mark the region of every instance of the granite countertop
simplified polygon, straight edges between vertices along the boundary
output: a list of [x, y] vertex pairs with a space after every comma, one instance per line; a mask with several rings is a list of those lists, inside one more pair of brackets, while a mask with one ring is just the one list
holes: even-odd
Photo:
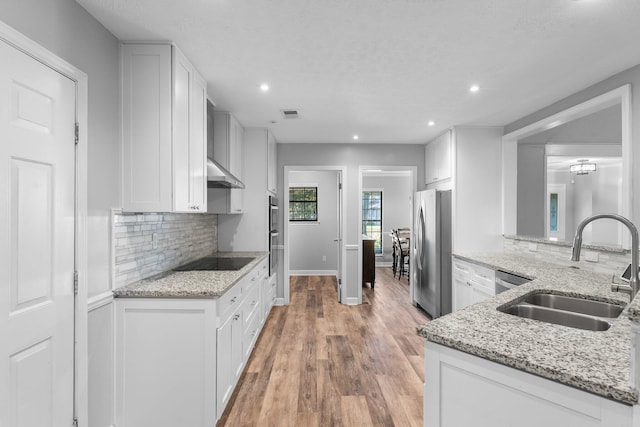
[[546, 378], [628, 404], [638, 403], [638, 392], [630, 384], [631, 348], [631, 328], [630, 311], [635, 307], [640, 316], [640, 302], [637, 298], [617, 319], [608, 319], [612, 326], [606, 331], [596, 332], [566, 327], [524, 318], [500, 312], [496, 308], [519, 299], [533, 290], [582, 297], [621, 304], [628, 303], [628, 295], [610, 291], [611, 276], [544, 262], [528, 257], [510, 254], [485, 253], [454, 256], [489, 267], [530, 277], [532, 281], [490, 299], [434, 320], [418, 328], [418, 334], [433, 342], [440, 344]]
[[236, 271], [170, 271], [114, 290], [114, 297], [119, 298], [219, 298], [240, 279], [269, 255], [265, 252], [218, 252], [214, 254], [223, 257], [256, 257], [241, 269]]

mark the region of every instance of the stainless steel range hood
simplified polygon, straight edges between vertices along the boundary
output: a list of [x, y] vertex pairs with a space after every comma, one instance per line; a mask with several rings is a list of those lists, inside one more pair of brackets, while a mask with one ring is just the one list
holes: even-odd
[[237, 188], [244, 189], [245, 185], [237, 178], [209, 156], [207, 159], [207, 170], [208, 188]]

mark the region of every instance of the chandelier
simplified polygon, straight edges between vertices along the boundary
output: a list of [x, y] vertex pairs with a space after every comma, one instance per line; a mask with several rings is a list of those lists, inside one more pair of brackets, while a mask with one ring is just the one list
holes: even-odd
[[570, 172], [579, 175], [586, 175], [592, 172], [596, 172], [596, 163], [590, 162], [586, 159], [577, 160], [578, 163], [570, 165]]

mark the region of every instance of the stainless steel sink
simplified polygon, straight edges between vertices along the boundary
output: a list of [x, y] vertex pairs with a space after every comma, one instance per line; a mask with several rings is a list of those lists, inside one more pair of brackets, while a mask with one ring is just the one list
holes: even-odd
[[536, 293], [525, 298], [524, 302], [530, 304], [572, 312], [579, 313], [606, 318], [617, 318], [623, 310], [624, 306], [603, 302], [574, 297], [565, 296], [545, 293]]
[[593, 331], [605, 331], [612, 327], [610, 323], [597, 317], [562, 310], [524, 303], [518, 303], [505, 308], [500, 311], [521, 317], [574, 328]]

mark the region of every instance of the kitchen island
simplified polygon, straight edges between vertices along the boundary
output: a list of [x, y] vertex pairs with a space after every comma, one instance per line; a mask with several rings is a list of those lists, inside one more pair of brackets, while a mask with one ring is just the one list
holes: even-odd
[[425, 426], [465, 425], [459, 423], [473, 420], [473, 425], [567, 425], [631, 425], [639, 394], [631, 384], [631, 323], [628, 307], [618, 318], [608, 319], [611, 326], [606, 331], [593, 331], [571, 328], [503, 313], [499, 309], [524, 299], [528, 294], [538, 292], [580, 297], [619, 304], [628, 304], [628, 295], [611, 292], [611, 277], [513, 254], [475, 254], [456, 256], [485, 266], [533, 278], [531, 282], [487, 300], [433, 321], [419, 328], [417, 333], [426, 338]]
[[116, 307], [116, 422], [118, 426], [213, 426], [222, 413], [244, 368], [275, 299], [275, 281], [269, 279], [267, 264], [268, 253], [263, 252], [233, 252], [229, 253], [215, 253], [217, 257], [246, 257], [255, 258], [237, 271], [170, 271], [118, 289], [114, 292]]

